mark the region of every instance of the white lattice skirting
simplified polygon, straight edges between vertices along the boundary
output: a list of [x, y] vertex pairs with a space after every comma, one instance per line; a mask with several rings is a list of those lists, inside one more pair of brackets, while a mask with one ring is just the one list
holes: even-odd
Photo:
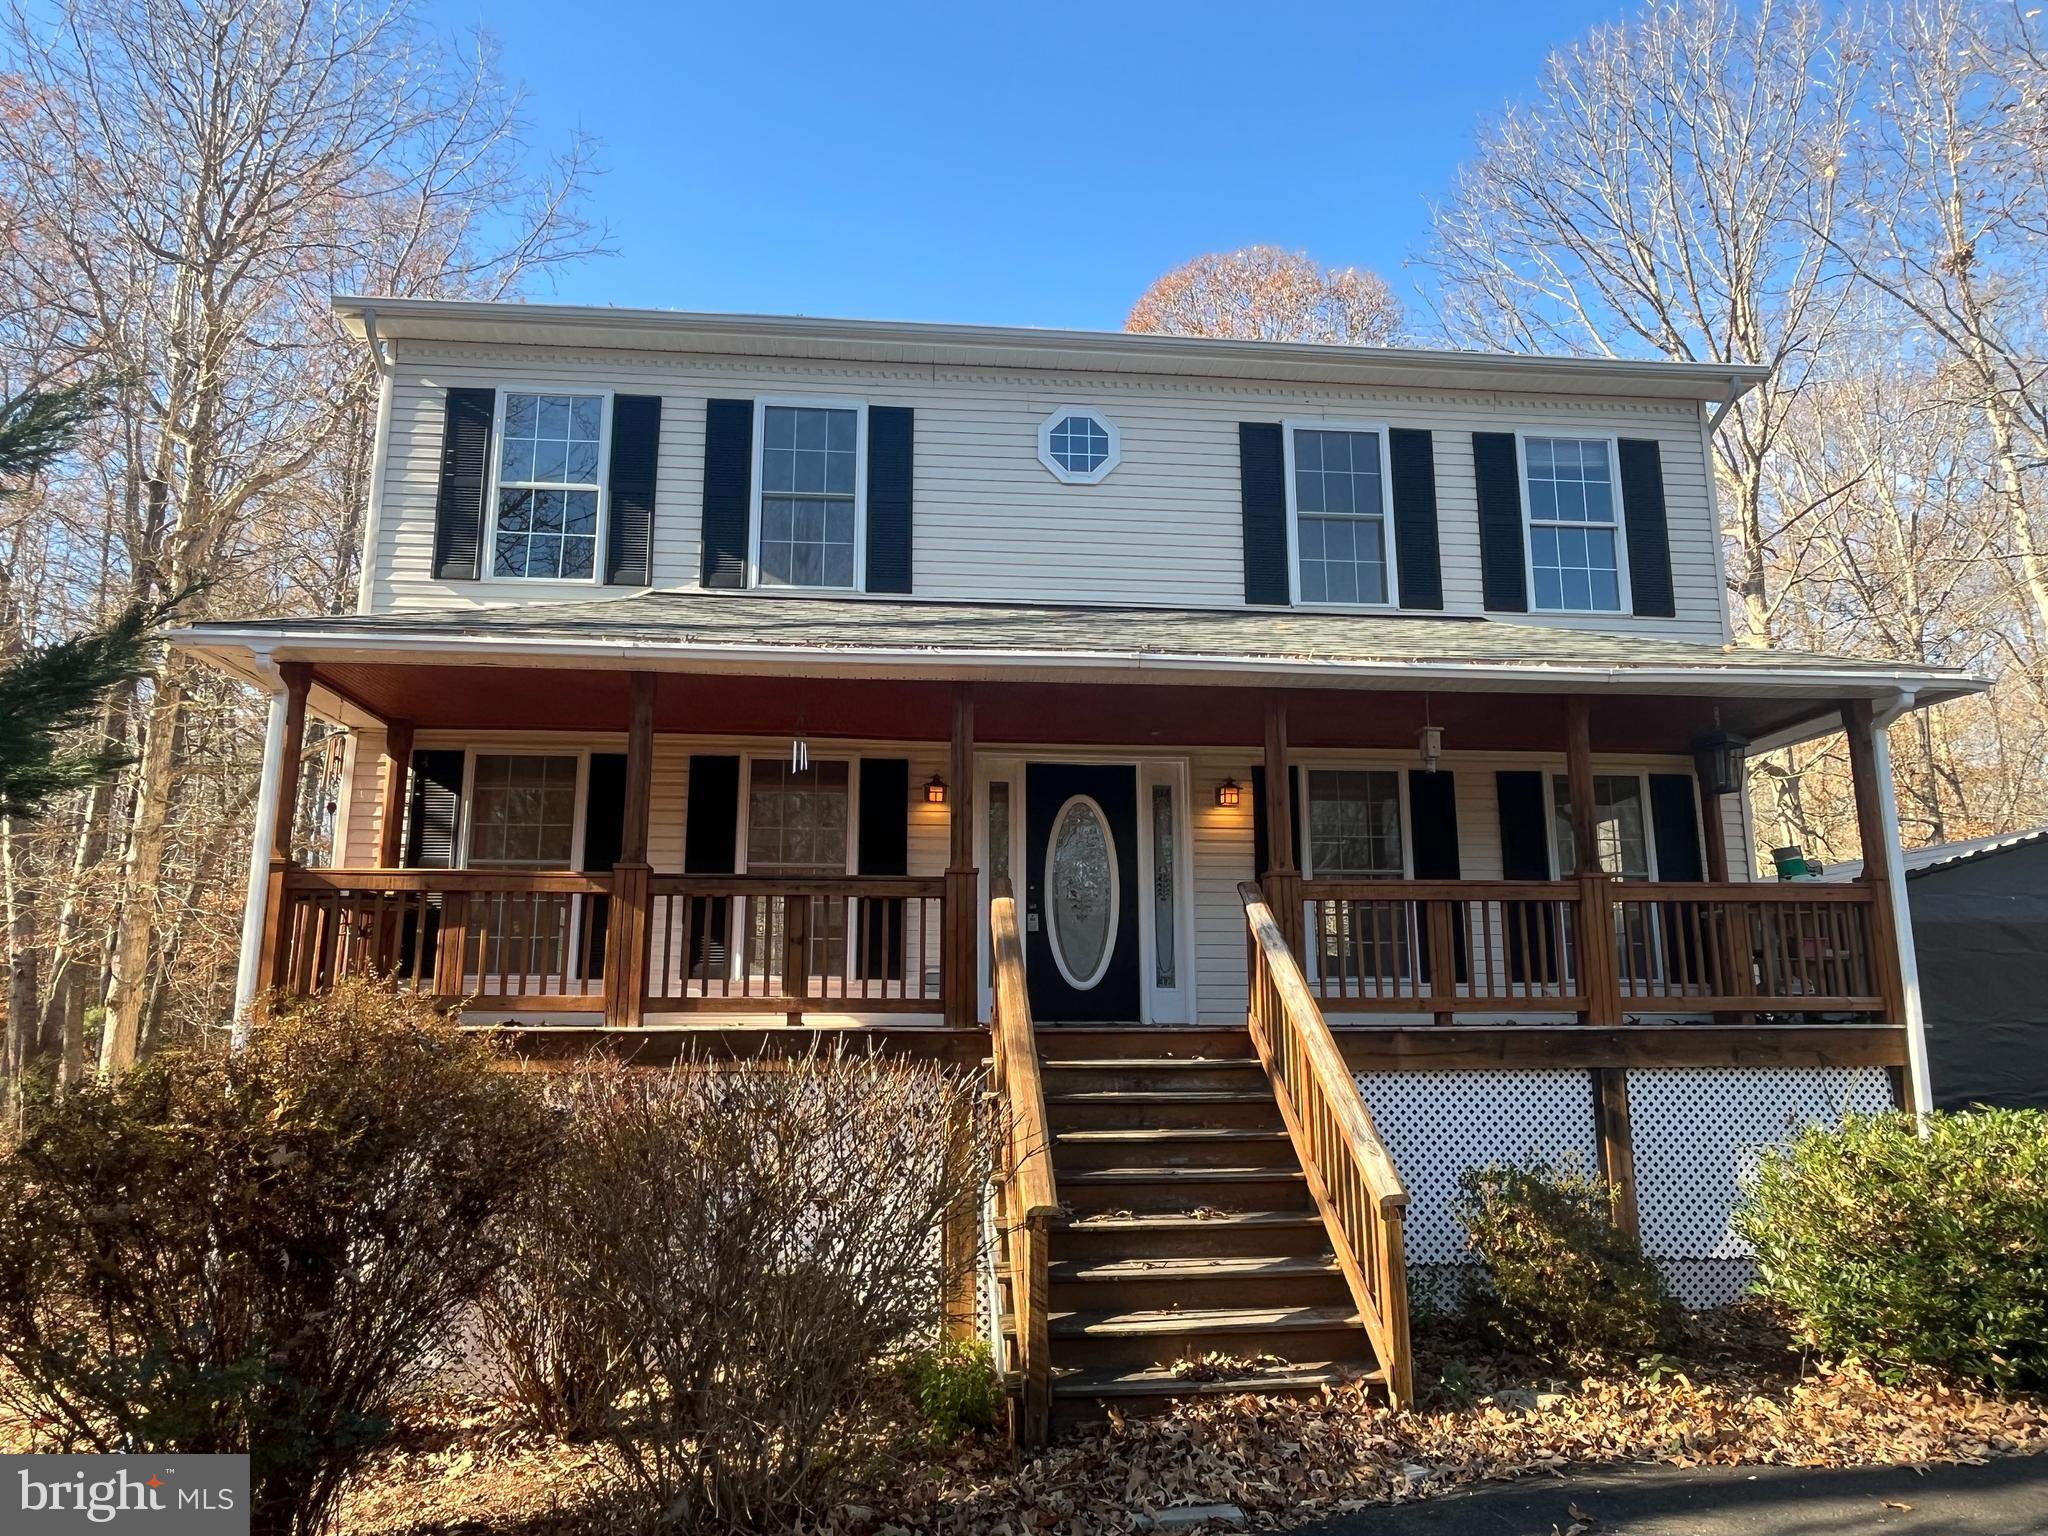
[[[1767, 1147], [1781, 1144], [1806, 1123], [1836, 1124], [1848, 1113], [1878, 1113], [1893, 1107], [1888, 1077], [1878, 1069], [1712, 1069], [1633, 1070], [1629, 1075], [1639, 1212], [1645, 1250], [1659, 1262], [1682, 1303], [1695, 1308], [1726, 1304], [1745, 1293], [1754, 1275], [1749, 1248], [1729, 1228], [1742, 1184]], [[1360, 1074], [1358, 1085], [1410, 1190], [1406, 1235], [1413, 1299], [1422, 1306], [1451, 1304], [1469, 1267], [1464, 1230], [1454, 1211], [1460, 1177], [1467, 1168], [1538, 1160], [1594, 1172], [1599, 1164], [1592, 1078], [1583, 1070]]]

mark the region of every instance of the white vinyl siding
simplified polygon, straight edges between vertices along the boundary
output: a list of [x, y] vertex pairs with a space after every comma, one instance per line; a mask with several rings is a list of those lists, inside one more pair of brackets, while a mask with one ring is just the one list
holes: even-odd
[[[1357, 421], [1433, 431], [1445, 612], [1480, 614], [1479, 540], [1471, 448], [1472, 431], [1648, 438], [1660, 445], [1678, 616], [1532, 615], [1522, 621], [1720, 642], [1728, 635], [1698, 414], [1694, 402], [1586, 400], [1559, 396], [1301, 386], [1012, 370], [757, 362], [697, 356], [436, 345], [402, 343], [392, 390], [385, 477], [367, 587], [370, 612], [589, 597], [586, 581], [437, 582], [430, 571], [446, 389], [451, 386], [524, 387], [659, 395], [663, 402], [652, 555], [655, 588], [697, 585], [706, 398], [844, 397], [915, 410], [914, 594], [917, 598], [1132, 602], [1238, 608], [1244, 601], [1238, 423]], [[1039, 460], [1039, 428], [1049, 414], [1076, 399], [1099, 399], [1119, 429], [1120, 461], [1099, 485], [1061, 483]]]

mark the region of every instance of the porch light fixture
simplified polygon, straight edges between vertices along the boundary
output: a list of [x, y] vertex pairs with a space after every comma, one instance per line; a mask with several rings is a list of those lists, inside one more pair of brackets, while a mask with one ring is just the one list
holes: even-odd
[[1748, 739], [1722, 732], [1696, 740], [1693, 751], [1696, 774], [1702, 793], [1719, 796], [1739, 793], [1743, 786], [1743, 773]]
[[1242, 792], [1234, 778], [1227, 778], [1216, 787], [1215, 802], [1219, 808], [1233, 809], [1240, 805]]
[[1432, 724], [1423, 726], [1418, 733], [1418, 744], [1423, 767], [1426, 772], [1433, 773], [1437, 771], [1442, 751], [1443, 728]]
[[947, 785], [941, 776], [935, 774], [923, 785], [923, 798], [927, 804], [945, 804], [947, 799]]

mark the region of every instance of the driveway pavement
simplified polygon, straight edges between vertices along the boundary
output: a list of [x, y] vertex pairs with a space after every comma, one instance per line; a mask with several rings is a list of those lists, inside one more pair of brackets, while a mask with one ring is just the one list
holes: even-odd
[[2000, 1459], [1983, 1466], [1936, 1465], [1921, 1472], [1900, 1468], [1821, 1470], [1766, 1468], [1659, 1469], [1489, 1484], [1415, 1504], [1357, 1512], [1298, 1529], [1297, 1536], [1556, 1536], [1578, 1528], [1582, 1536], [1965, 1536], [2040, 1536], [2048, 1531], [2048, 1454]]

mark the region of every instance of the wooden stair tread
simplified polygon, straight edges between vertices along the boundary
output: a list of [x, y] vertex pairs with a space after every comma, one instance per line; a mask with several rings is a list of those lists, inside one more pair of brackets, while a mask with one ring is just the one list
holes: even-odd
[[1252, 1306], [1223, 1308], [1135, 1309], [1118, 1312], [1053, 1311], [1049, 1314], [1051, 1336], [1068, 1339], [1159, 1334], [1227, 1334], [1243, 1332], [1310, 1331], [1363, 1327], [1355, 1307]]
[[1128, 1128], [1087, 1128], [1056, 1132], [1053, 1137], [1054, 1142], [1115, 1143], [1137, 1143], [1191, 1141], [1286, 1141], [1289, 1134], [1283, 1129], [1235, 1127], [1132, 1127]]
[[1301, 1181], [1304, 1177], [1298, 1168], [1276, 1167], [1207, 1167], [1196, 1165], [1173, 1164], [1136, 1167], [1079, 1169], [1059, 1172], [1059, 1183], [1202, 1182], [1258, 1182]]
[[1132, 1057], [1045, 1059], [1041, 1061], [1041, 1072], [1074, 1070], [1100, 1072], [1241, 1069], [1259, 1071], [1262, 1065], [1255, 1056], [1197, 1057]]
[[1185, 1213], [1094, 1214], [1071, 1218], [1065, 1225], [1069, 1232], [1123, 1231], [1136, 1232], [1258, 1227], [1322, 1227], [1322, 1217], [1315, 1211], [1221, 1211], [1199, 1216]]
[[1270, 1090], [1249, 1091], [1231, 1090], [1119, 1090], [1046, 1093], [1046, 1105], [1119, 1105], [1144, 1106], [1182, 1104], [1205, 1104], [1274, 1103]]
[[1245, 1280], [1342, 1274], [1334, 1257], [1326, 1255], [1274, 1255], [1270, 1256], [1188, 1256], [1149, 1258], [1051, 1261], [1049, 1275], [1054, 1280], [1087, 1281], [1152, 1281]]
[[1094, 1398], [1129, 1396], [1256, 1395], [1309, 1390], [1350, 1381], [1384, 1381], [1384, 1371], [1333, 1362], [1292, 1362], [1208, 1379], [1178, 1375], [1171, 1367], [1089, 1368], [1055, 1376], [1051, 1391], [1056, 1398]]

